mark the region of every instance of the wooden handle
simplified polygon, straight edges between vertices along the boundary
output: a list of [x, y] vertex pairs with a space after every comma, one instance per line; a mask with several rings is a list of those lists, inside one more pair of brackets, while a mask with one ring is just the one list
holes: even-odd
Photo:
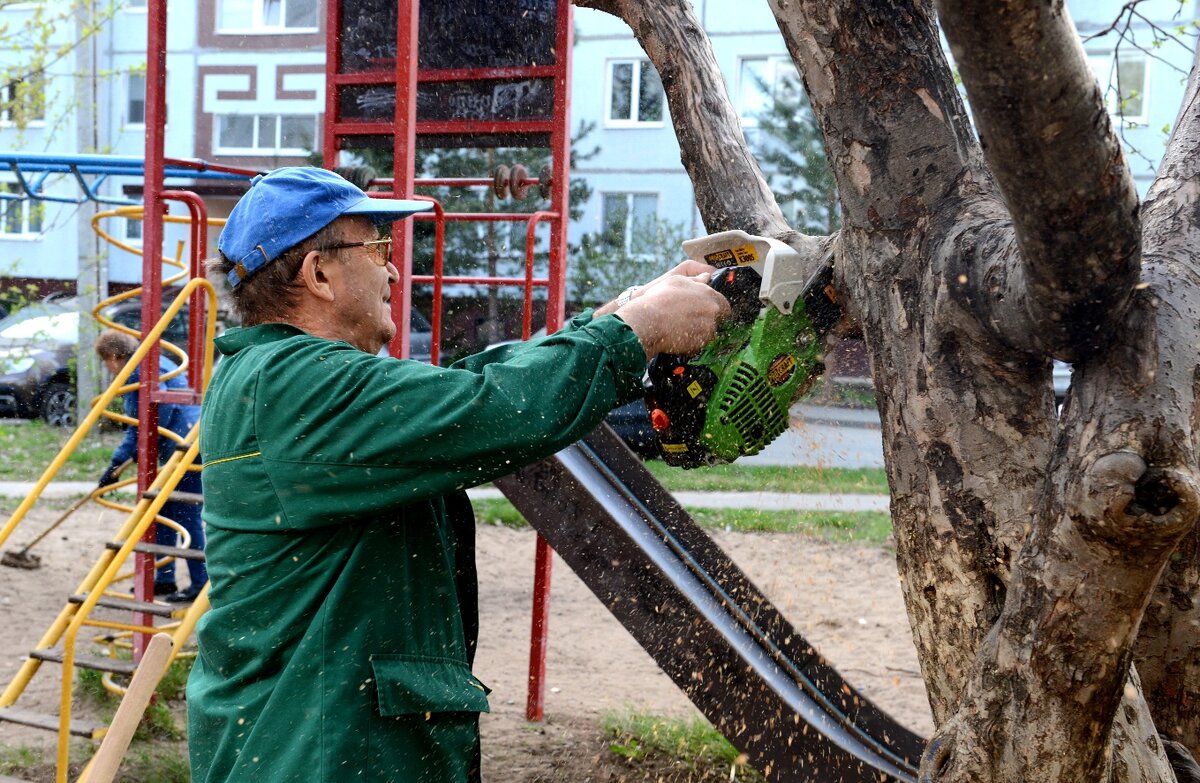
[[163, 676], [173, 648], [172, 638], [168, 634], [158, 633], [153, 636], [136, 670], [99, 749], [90, 766], [90, 772], [80, 779], [89, 783], [110, 783], [114, 779], [124, 755], [159, 682]]

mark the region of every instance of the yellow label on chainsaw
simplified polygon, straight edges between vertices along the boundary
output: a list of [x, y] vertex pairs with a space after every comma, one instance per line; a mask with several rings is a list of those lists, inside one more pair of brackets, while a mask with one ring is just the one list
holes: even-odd
[[662, 447], [664, 451], [674, 454], [685, 453], [689, 450], [686, 444], [671, 444], [663, 443]]
[[694, 381], [686, 387], [687, 390], [692, 397], [695, 398], [701, 394], [704, 389], [698, 381]]
[[785, 383], [791, 378], [795, 371], [797, 364], [796, 358], [790, 354], [780, 354], [773, 359], [768, 368], [767, 377], [768, 383], [773, 386], [779, 386]]
[[753, 264], [759, 262], [759, 256], [753, 245], [746, 245], [708, 254], [704, 257], [706, 262], [715, 267], [721, 268]]

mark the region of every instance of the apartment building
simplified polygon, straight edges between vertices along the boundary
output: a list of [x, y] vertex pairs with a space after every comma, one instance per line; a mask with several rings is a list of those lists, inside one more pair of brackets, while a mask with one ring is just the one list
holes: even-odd
[[[298, 163], [320, 145], [324, 106], [325, 8], [323, 0], [169, 0], [166, 154], [258, 169]], [[100, 31], [77, 46], [85, 21], [72, 16], [68, 0], [32, 0], [3, 6], [0, 17], [13, 41], [0, 50], [0, 71], [10, 75], [0, 92], [0, 151], [119, 154], [140, 157], [144, 153], [146, 0], [91, 0]], [[572, 126], [595, 125], [580, 146], [600, 151], [578, 166], [573, 176], [586, 178], [594, 192], [570, 232], [572, 243], [586, 233], [616, 237], [628, 252], [637, 252], [634, 228], [639, 222], [663, 221], [688, 236], [704, 233], [657, 75], [626, 26], [611, 15], [577, 8], [572, 93]], [[1181, 99], [1195, 39], [1196, 6], [1172, 0], [1147, 0], [1130, 12], [1120, 0], [1070, 3], [1113, 116], [1118, 115], [1139, 189], [1147, 190]], [[758, 116], [795, 72], [766, 3], [694, 0], [746, 132], [753, 139], [758, 133]], [[0, 201], [0, 278], [13, 282], [38, 281], [44, 291], [73, 288], [81, 260], [99, 252], [89, 226], [90, 208], [60, 201]], [[140, 259], [118, 249], [104, 249], [108, 282], [127, 285], [140, 279]], [[225, 215], [241, 190], [236, 184], [198, 183], [212, 214]], [[112, 178], [99, 189], [112, 198], [139, 199], [139, 180]], [[47, 180], [46, 192], [63, 199], [76, 198], [79, 188], [69, 177]], [[107, 221], [114, 233], [136, 245], [141, 234], [138, 221]], [[37, 59], [34, 52], [62, 50], [67, 54], [46, 56], [44, 68], [31, 74], [22, 64]], [[0, 171], [0, 191], [19, 192], [14, 174]], [[169, 254], [184, 229], [168, 227], [166, 247]]]

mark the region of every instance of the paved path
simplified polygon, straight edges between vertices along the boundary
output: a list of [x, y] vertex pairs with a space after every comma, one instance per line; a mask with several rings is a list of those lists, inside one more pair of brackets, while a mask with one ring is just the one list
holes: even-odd
[[[889, 498], [885, 495], [849, 494], [799, 494], [764, 492], [705, 492], [685, 491], [674, 494], [678, 501], [688, 508], [756, 508], [771, 510], [887, 511]], [[94, 482], [52, 482], [43, 493], [43, 498], [76, 498], [96, 488]], [[0, 496], [9, 502], [4, 503], [10, 514], [16, 507], [15, 501], [25, 496], [33, 487], [33, 482], [0, 482]], [[474, 499], [503, 498], [499, 490], [489, 487], [469, 489], [468, 495]]]
[[860, 468], [883, 467], [883, 445], [878, 412], [872, 409], [865, 410], [807, 405], [795, 405], [791, 410], [792, 426], [757, 455], [740, 459], [737, 464], [755, 465]]

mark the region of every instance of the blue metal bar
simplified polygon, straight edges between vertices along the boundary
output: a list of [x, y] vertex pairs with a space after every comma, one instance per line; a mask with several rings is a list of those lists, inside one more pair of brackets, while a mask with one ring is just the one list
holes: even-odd
[[[99, 203], [123, 206], [140, 204], [139, 200], [99, 195], [98, 189], [110, 177], [133, 177], [145, 179], [145, 161], [141, 158], [133, 156], [0, 152], [0, 167], [8, 167], [16, 177], [23, 193], [0, 193], [0, 201], [38, 200], [72, 204], [80, 204], [88, 200]], [[257, 173], [217, 165], [198, 159], [167, 159], [163, 168], [164, 179], [243, 181]], [[82, 197], [69, 197], [47, 194], [44, 189], [48, 178], [56, 174], [73, 176], [83, 193]], [[37, 174], [31, 183], [27, 175]], [[96, 177], [89, 184], [85, 176]]]

